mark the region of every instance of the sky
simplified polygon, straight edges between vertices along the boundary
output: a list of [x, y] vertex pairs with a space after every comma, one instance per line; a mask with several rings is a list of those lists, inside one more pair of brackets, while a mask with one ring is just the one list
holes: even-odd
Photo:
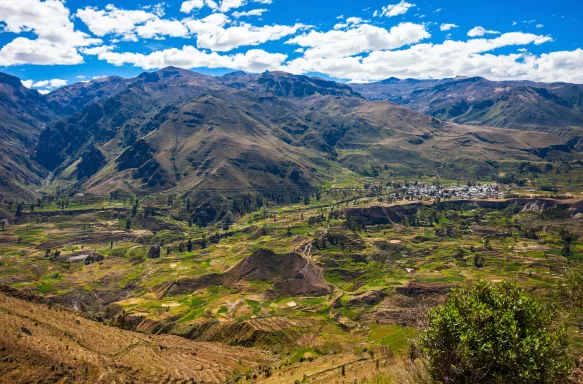
[[483, 1], [449, 0], [444, 1], [390, 0], [153, 0], [0, 0], [0, 71], [19, 77], [25, 86], [47, 93], [65, 85], [111, 75], [127, 77], [169, 66], [181, 67], [212, 75], [221, 75], [234, 70], [257, 72], [280, 70], [297, 74], [313, 75], [344, 82], [373, 82], [391, 77], [428, 79], [461, 76], [480, 76], [493, 80], [522, 80], [583, 83], [583, 0], [493, 0]]

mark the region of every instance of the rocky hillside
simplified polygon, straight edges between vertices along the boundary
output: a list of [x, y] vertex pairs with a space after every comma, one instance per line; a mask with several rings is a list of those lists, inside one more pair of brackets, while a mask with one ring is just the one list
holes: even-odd
[[[4, 75], [0, 121], [6, 143], [1, 168], [5, 175], [17, 175], [2, 178], [2, 192], [34, 198], [46, 178], [43, 191], [85, 191], [102, 195], [114, 190], [142, 193], [170, 190], [180, 192], [204, 189], [279, 189], [289, 191], [310, 190], [331, 179], [344, 168], [361, 175], [372, 176], [386, 166], [408, 172], [438, 172], [443, 176], [490, 175], [498, 173], [487, 161], [505, 159], [515, 160], [572, 159], [579, 156], [578, 115], [582, 103], [575, 95], [578, 85], [556, 85], [553, 92], [522, 85], [520, 89], [495, 87], [490, 95], [500, 99], [479, 102], [479, 95], [497, 84], [480, 79], [462, 79], [431, 81], [389, 79], [378, 84], [352, 87], [325, 80], [279, 72], [252, 74], [236, 72], [220, 77], [208, 76], [186, 70], [170, 67], [128, 79], [108, 77], [64, 87], [44, 96], [23, 87], [18, 79]], [[478, 128], [463, 124], [483, 124], [540, 131], [536, 134], [526, 134], [512, 129]], [[362, 95], [368, 98], [389, 98], [404, 104], [405, 108], [386, 100], [366, 100]], [[431, 99], [430, 109], [422, 105], [425, 99]]]
[[369, 99], [379, 99], [390, 100], [414, 110], [457, 123], [517, 129], [531, 131], [549, 132], [564, 139], [570, 147], [578, 151], [583, 150], [583, 85], [560, 83], [538, 83], [526, 81], [490, 81], [479, 77], [433, 80], [397, 79], [393, 78], [370, 84], [355, 84], [351, 87]]
[[38, 141], [39, 135], [45, 125], [54, 119], [58, 114], [50, 108], [45, 98], [35, 90], [28, 89], [22, 85], [20, 79], [0, 72], [0, 195], [30, 199], [34, 197], [34, 191], [28, 186], [33, 185], [38, 188], [48, 172], [30, 159], [30, 155], [33, 151]]

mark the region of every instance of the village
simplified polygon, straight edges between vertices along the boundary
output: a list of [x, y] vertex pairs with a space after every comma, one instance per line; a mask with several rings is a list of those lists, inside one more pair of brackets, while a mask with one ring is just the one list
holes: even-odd
[[396, 200], [413, 200], [436, 199], [446, 200], [447, 199], [500, 199], [505, 197], [508, 193], [508, 191], [496, 184], [467, 185], [453, 186], [446, 187], [436, 184], [432, 185], [420, 184], [407, 184], [394, 187]]

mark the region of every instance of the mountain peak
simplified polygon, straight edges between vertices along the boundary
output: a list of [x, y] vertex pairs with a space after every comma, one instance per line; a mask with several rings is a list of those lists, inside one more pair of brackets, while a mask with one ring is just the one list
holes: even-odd
[[473, 82], [488, 81], [488, 80], [482, 77], [476, 76], [472, 77], [466, 76], [457, 76], [453, 79], [454, 81]]
[[223, 78], [232, 77], [243, 76], [247, 75], [247, 73], [243, 71], [234, 71], [229, 73], [228, 73], [222, 76]]
[[4, 73], [0, 72], [0, 83], [3, 83], [9, 85], [14, 88], [18, 88], [24, 85], [22, 83], [21, 81], [18, 77], [14, 76]]
[[271, 94], [282, 97], [302, 97], [311, 96], [315, 94], [326, 95], [362, 97], [347, 85], [315, 77], [310, 77], [302, 75], [296, 75], [281, 71], [266, 71], [260, 75], [256, 80], [250, 83], [247, 87], [250, 90]]
[[389, 78], [376, 82], [379, 84], [393, 84], [401, 82], [402, 80], [398, 78], [394, 77], [389, 77]]

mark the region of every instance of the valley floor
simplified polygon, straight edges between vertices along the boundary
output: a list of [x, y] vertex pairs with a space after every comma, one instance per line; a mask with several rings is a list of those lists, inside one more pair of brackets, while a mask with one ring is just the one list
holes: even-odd
[[[567, 268], [583, 260], [583, 199], [550, 199], [530, 197], [500, 199], [431, 201], [427, 196], [418, 201], [396, 199], [392, 191], [375, 193], [364, 191], [328, 191], [301, 203], [277, 205], [272, 203], [232, 221], [201, 228], [179, 219], [187, 201], [164, 195], [141, 197], [137, 210], [127, 197], [79, 196], [46, 202], [15, 217], [15, 207], [4, 204], [4, 212], [12, 217], [0, 232], [0, 282], [5, 293], [0, 295], [0, 374], [5, 382], [36, 381], [110, 382], [114, 376], [121, 382], [226, 382], [233, 379], [242, 382], [292, 383], [405, 382], [411, 376], [410, 349], [427, 309], [443, 303], [450, 290], [480, 279], [495, 282], [513, 280], [542, 300], [551, 300]], [[583, 336], [578, 326], [579, 317], [569, 318], [572, 353], [582, 354]], [[566, 229], [575, 240], [566, 251], [563, 235]]]

